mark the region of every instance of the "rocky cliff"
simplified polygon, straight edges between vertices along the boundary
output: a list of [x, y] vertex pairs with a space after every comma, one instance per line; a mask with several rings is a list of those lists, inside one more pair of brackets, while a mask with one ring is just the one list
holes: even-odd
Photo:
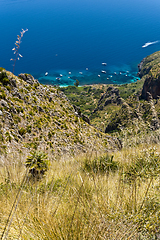
[[139, 69], [139, 76], [145, 80], [142, 91], [142, 98], [146, 99], [147, 101], [147, 92], [149, 92], [152, 96], [155, 99], [159, 98], [160, 94], [160, 51], [158, 51], [143, 59], [142, 62], [138, 65]]

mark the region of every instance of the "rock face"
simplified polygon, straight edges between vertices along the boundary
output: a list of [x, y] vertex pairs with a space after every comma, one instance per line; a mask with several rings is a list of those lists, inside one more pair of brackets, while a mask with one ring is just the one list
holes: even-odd
[[158, 51], [143, 59], [139, 65], [138, 64], [139, 71], [138, 76], [144, 79], [145, 79], [141, 96], [142, 98], [147, 100], [147, 96], [148, 96], [147, 92], [149, 92], [155, 100], [156, 99], [160, 96], [160, 51]]
[[160, 94], [160, 77], [159, 77], [156, 79], [155, 79], [152, 77], [147, 77], [144, 83], [142, 91], [142, 98], [147, 99], [145, 100], [149, 100], [147, 98], [148, 94], [146, 93], [149, 92], [152, 96], [155, 99], [159, 98]]
[[82, 118], [83, 120], [89, 124], [90, 124], [90, 121], [88, 117], [81, 112], [80, 107], [78, 107], [74, 105], [73, 106], [75, 110], [75, 115], [77, 115], [77, 116]]
[[151, 66], [145, 68], [143, 67], [145, 64], [147, 60], [146, 59], [145, 57], [138, 65], [138, 71], [139, 69], [138, 75], [141, 79], [144, 75], [148, 74], [151, 68]]

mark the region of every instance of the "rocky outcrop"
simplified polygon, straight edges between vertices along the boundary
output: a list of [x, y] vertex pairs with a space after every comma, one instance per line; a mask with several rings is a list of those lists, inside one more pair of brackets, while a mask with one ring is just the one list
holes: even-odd
[[143, 59], [139, 65], [138, 64], [139, 71], [138, 75], [145, 80], [144, 83], [141, 96], [142, 98], [147, 100], [147, 96], [148, 96], [147, 92], [149, 92], [155, 100], [159, 95], [160, 97], [160, 51], [159, 51], [150, 55]]
[[111, 86], [109, 86], [104, 94], [103, 94], [98, 102], [97, 106], [93, 111], [91, 114], [91, 115], [95, 113], [100, 110], [100, 111], [104, 109], [104, 107], [110, 104], [115, 104], [119, 105], [123, 103], [123, 99], [120, 96], [119, 89]]
[[89, 124], [90, 124], [90, 121], [88, 117], [81, 112], [80, 107], [78, 107], [74, 105], [73, 106], [75, 111], [75, 115], [82, 118], [83, 120]]
[[27, 82], [27, 83], [32, 85], [36, 83], [39, 83], [37, 79], [33, 79], [35, 78], [33, 76], [29, 74], [24, 74], [22, 73], [17, 76], [22, 79]]
[[153, 66], [144, 67], [144, 66], [147, 61], [147, 60], [145, 57], [138, 65], [138, 75], [141, 79], [144, 75], [148, 74], [152, 67]]
[[156, 78], [156, 79], [152, 76], [150, 77], [146, 77], [143, 87], [141, 96], [143, 97], [141, 98], [148, 100], [147, 97], [148, 99], [148, 91], [154, 99], [155, 99], [159, 98], [160, 94], [160, 77]]

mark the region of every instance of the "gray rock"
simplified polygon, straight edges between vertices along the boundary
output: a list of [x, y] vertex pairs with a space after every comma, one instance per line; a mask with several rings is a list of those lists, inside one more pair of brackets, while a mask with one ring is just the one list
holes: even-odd
[[24, 74], [22, 73], [17, 76], [19, 77], [31, 85], [36, 84], [34, 83], [39, 83], [37, 79], [33, 79], [35, 78], [33, 76], [29, 74]]
[[22, 99], [22, 97], [18, 90], [16, 88], [12, 94], [13, 94], [13, 96], [19, 97], [17, 98]]
[[0, 116], [3, 116], [3, 113], [0, 109]]
[[4, 100], [2, 99], [0, 102], [0, 104], [1, 106], [9, 108], [8, 103]]
[[52, 97], [49, 97], [49, 102], [53, 101], [52, 100]]
[[12, 113], [16, 114], [17, 112], [15, 108], [13, 107], [11, 107], [10, 110]]
[[44, 112], [44, 110], [41, 106], [37, 106], [37, 110], [40, 112]]

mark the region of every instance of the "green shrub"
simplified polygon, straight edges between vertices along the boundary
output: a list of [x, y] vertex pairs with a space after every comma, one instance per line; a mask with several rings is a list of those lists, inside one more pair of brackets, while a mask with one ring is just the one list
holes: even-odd
[[10, 93], [11, 91], [11, 87], [10, 86], [6, 86], [6, 88]]
[[6, 140], [10, 142], [11, 142], [12, 138], [10, 135], [11, 134], [7, 131], [5, 134], [6, 136]]
[[29, 133], [31, 133], [32, 126], [30, 125], [28, 125], [26, 131]]
[[74, 82], [74, 84], [77, 88], [79, 86], [79, 82], [76, 78], [76, 82]]
[[145, 179], [151, 177], [158, 176], [160, 173], [160, 158], [159, 154], [157, 154], [155, 149], [153, 148], [148, 148], [150, 149], [145, 149], [145, 150], [141, 152], [140, 156], [136, 157], [136, 159], [132, 162], [130, 166], [126, 166], [127, 170], [124, 173], [125, 178], [127, 182], [131, 182], [138, 178]]
[[26, 132], [26, 129], [24, 129], [23, 127], [19, 129], [19, 133], [22, 137]]
[[89, 171], [87, 172], [92, 172], [96, 173], [100, 172], [101, 173], [109, 173], [110, 171], [115, 172], [117, 170], [118, 170], [119, 165], [118, 162], [113, 160], [113, 156], [105, 155], [107, 156], [102, 156], [98, 158], [95, 158], [92, 160], [86, 158], [85, 161], [84, 166], [84, 170]]
[[43, 152], [35, 151], [30, 153], [32, 154], [31, 155], [27, 157], [25, 164], [25, 166], [29, 169], [29, 173], [31, 173], [31, 174], [35, 179], [35, 177], [38, 178], [42, 177], [48, 169], [49, 167], [49, 161], [47, 159], [47, 154]]

